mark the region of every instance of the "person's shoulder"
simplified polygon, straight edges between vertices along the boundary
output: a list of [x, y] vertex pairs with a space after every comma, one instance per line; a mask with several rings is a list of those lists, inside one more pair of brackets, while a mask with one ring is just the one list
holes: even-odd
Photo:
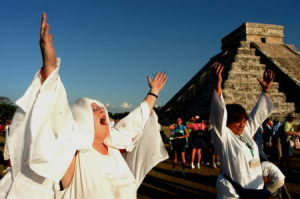
[[186, 126], [188, 128], [192, 127], [192, 123], [186, 123], [185, 127]]
[[186, 128], [186, 125], [182, 124], [181, 126], [180, 124], [180, 128]]
[[288, 121], [285, 121], [282, 126], [286, 129], [286, 128], [290, 128], [292, 125], [292, 123]]

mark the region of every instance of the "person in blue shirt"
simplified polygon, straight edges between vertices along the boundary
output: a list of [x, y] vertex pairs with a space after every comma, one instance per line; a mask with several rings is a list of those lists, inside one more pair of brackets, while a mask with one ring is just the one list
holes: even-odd
[[169, 129], [172, 130], [171, 139], [174, 152], [174, 157], [173, 172], [175, 171], [177, 162], [178, 160], [178, 154], [182, 155], [181, 156], [182, 162], [182, 173], [184, 174], [185, 165], [186, 163], [185, 154], [186, 148], [188, 144], [187, 142], [187, 138], [189, 135], [188, 131], [185, 125], [181, 124], [183, 123], [181, 118], [178, 117], [175, 123], [169, 126]]

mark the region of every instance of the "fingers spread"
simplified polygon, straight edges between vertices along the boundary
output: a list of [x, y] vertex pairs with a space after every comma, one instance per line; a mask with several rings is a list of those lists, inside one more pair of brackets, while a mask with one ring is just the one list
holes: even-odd
[[157, 72], [155, 75], [154, 80], [165, 81], [166, 79], [166, 74], [163, 72]]
[[218, 63], [216, 66], [216, 70], [215, 68], [216, 72], [216, 76], [217, 75], [221, 74], [224, 68], [222, 64]]
[[148, 75], [147, 77], [147, 78], [149, 85], [152, 81], [152, 80]]
[[263, 79], [267, 82], [272, 82], [274, 80], [275, 76], [274, 72], [270, 69], [266, 69], [264, 72]]

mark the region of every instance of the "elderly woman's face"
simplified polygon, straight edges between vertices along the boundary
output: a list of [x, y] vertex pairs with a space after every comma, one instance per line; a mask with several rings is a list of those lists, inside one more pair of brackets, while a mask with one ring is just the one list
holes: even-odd
[[99, 106], [95, 103], [91, 103], [91, 107], [93, 112], [94, 124], [95, 135], [100, 136], [104, 139], [109, 135], [109, 127], [108, 118], [106, 118], [106, 113], [104, 108]]
[[242, 134], [243, 131], [245, 127], [246, 123], [247, 120], [245, 119], [241, 119], [241, 120], [227, 124], [227, 127], [231, 129], [231, 130], [234, 134], [238, 135]]

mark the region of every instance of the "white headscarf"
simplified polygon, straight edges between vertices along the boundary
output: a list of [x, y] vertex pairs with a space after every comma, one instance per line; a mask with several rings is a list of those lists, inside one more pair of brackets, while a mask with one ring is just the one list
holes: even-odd
[[[96, 100], [87, 98], [79, 98], [71, 107], [71, 112], [72, 110], [73, 117], [82, 132], [87, 133], [91, 135], [90, 137], [94, 137], [94, 125], [93, 112], [91, 106], [92, 103], [94, 103], [105, 110], [105, 113], [107, 121], [109, 120], [108, 112], [104, 104]], [[111, 130], [109, 126], [109, 128], [109, 133]], [[81, 150], [82, 152], [85, 150]]]
[[[80, 98], [71, 106], [71, 110], [75, 121], [80, 129], [80, 131], [86, 133], [90, 138], [94, 138], [94, 118], [92, 109], [91, 104], [93, 103], [97, 104], [100, 108], [104, 109], [106, 117], [107, 122], [109, 123], [109, 118], [107, 109], [104, 104], [96, 100], [87, 98]], [[105, 138], [104, 143], [109, 146], [115, 148], [122, 149], [132, 147], [133, 144], [132, 139], [139, 133], [141, 133], [141, 129], [137, 130], [129, 125], [123, 125], [119, 127], [112, 129], [110, 124], [108, 128], [109, 130], [109, 135]], [[80, 152], [85, 152], [90, 149], [81, 149]], [[93, 143], [94, 139], [89, 142]]]

